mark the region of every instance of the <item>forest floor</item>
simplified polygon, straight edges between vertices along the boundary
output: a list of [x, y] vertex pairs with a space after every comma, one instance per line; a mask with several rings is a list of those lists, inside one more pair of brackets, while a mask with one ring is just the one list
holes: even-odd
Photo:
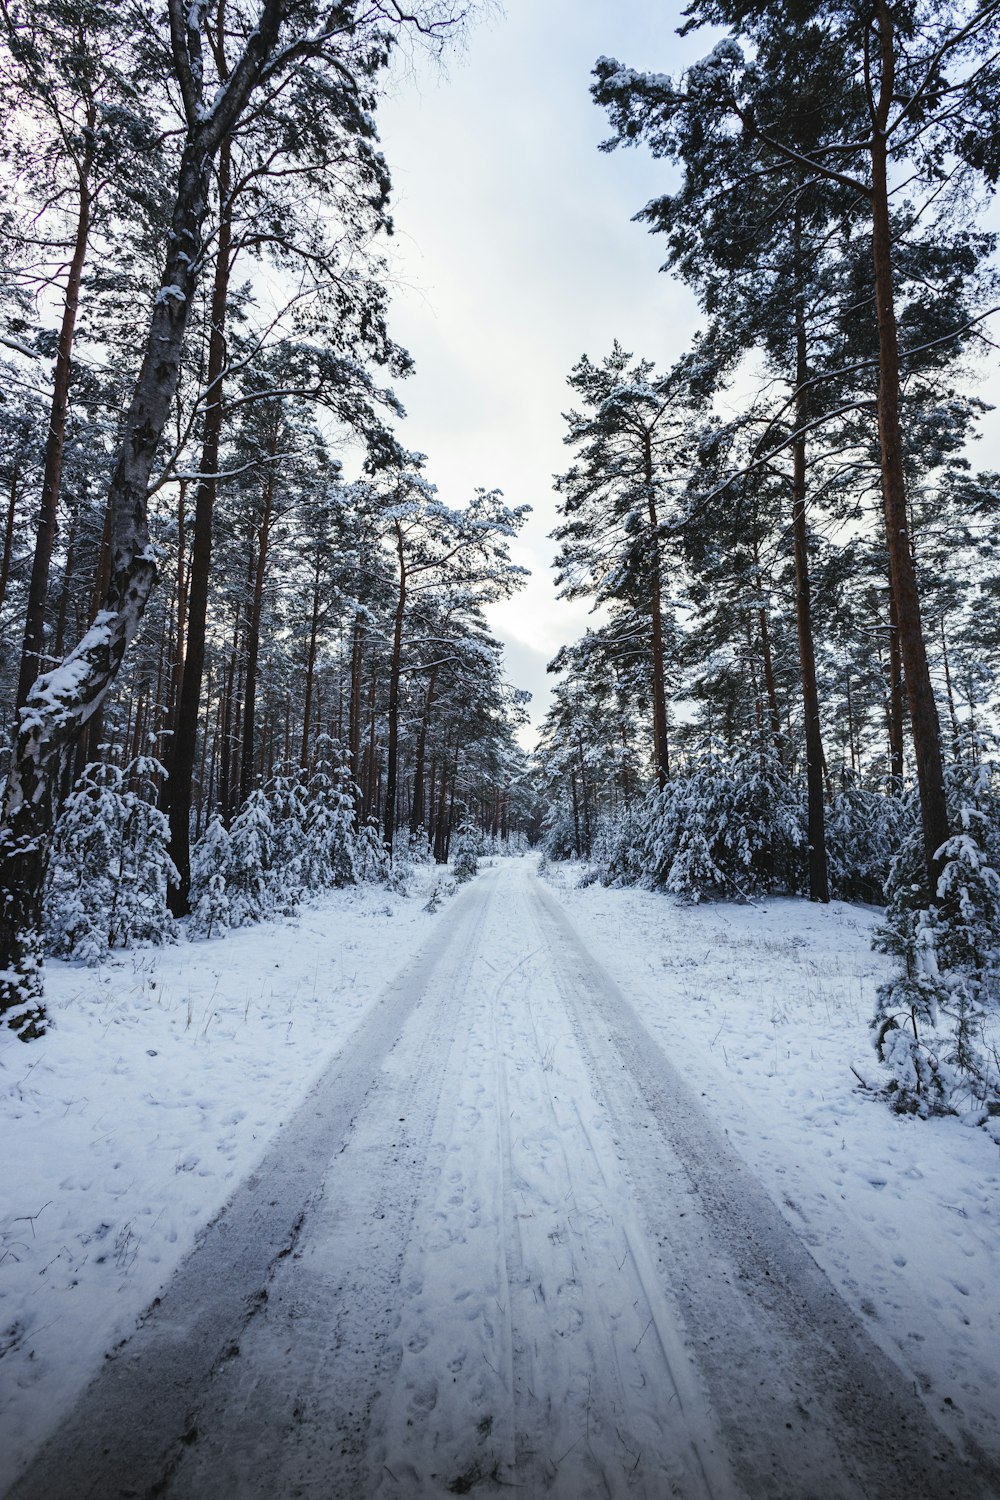
[[429, 870], [409, 897], [357, 890], [319, 899], [298, 917], [202, 943], [128, 955], [99, 972], [53, 963], [48, 976], [54, 1028], [40, 1043], [0, 1042], [0, 1115], [4, 1139], [0, 1218], [0, 1489], [18, 1500], [161, 1495], [171, 1500], [396, 1500], [515, 1489], [524, 1496], [830, 1500], [1000, 1495], [1000, 1155], [991, 1136], [950, 1119], [921, 1122], [891, 1114], [851, 1071], [875, 1078], [865, 1027], [883, 962], [868, 948], [874, 912], [838, 903], [822, 909], [791, 900], [685, 908], [651, 892], [577, 889], [569, 869], [540, 880], [533, 858], [497, 861], [432, 916], [423, 911]]

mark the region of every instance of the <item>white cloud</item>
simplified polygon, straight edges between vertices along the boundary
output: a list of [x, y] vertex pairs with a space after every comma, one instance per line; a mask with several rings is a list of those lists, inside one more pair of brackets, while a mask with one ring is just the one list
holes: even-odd
[[[395, 184], [393, 332], [417, 360], [417, 373], [399, 390], [409, 415], [404, 438], [429, 456], [429, 472], [446, 499], [458, 504], [478, 485], [502, 488], [510, 503], [535, 507], [516, 556], [534, 575], [523, 594], [493, 612], [494, 627], [509, 642], [508, 669], [515, 682], [533, 692], [532, 719], [543, 715], [549, 688], [543, 668], [560, 644], [579, 636], [588, 621], [586, 608], [559, 603], [554, 596], [549, 535], [556, 520], [551, 476], [568, 465], [561, 414], [569, 403], [565, 376], [582, 353], [602, 356], [616, 339], [664, 364], [682, 349], [697, 321], [692, 297], [658, 271], [663, 247], [630, 217], [667, 184], [667, 168], [639, 152], [599, 153], [607, 122], [589, 97], [590, 69], [603, 52], [638, 63], [676, 69], [681, 59], [672, 8], [655, 0], [626, 6], [605, 0], [569, 4], [508, 0], [506, 15], [473, 29], [465, 52], [440, 77], [426, 69], [402, 80], [381, 113], [381, 134]], [[703, 40], [683, 44], [687, 58], [704, 50]]]

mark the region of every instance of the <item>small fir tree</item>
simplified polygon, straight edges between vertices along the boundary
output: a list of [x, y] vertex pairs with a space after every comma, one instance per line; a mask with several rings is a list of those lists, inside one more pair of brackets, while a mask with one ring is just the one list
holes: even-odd
[[457, 834], [452, 867], [453, 878], [459, 883], [463, 883], [473, 878], [478, 873], [478, 853], [479, 843], [477, 830], [468, 819], [463, 819]]
[[192, 914], [188, 924], [188, 936], [209, 938], [232, 926], [228, 884], [231, 856], [230, 839], [220, 816], [216, 813], [210, 819], [203, 836], [192, 852], [192, 877], [191, 892]]
[[228, 866], [228, 892], [231, 926], [236, 927], [264, 920], [276, 914], [272, 880], [275, 838], [268, 799], [262, 790], [256, 790], [251, 794], [229, 831], [230, 851]]

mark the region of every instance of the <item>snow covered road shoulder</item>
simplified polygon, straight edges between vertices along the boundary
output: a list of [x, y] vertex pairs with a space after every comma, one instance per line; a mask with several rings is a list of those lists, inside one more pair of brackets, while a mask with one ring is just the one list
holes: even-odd
[[909, 1373], [937, 1421], [952, 1430], [961, 1425], [1000, 1462], [1000, 1150], [987, 1133], [950, 1118], [922, 1121], [894, 1114], [862, 1088], [853, 1070], [874, 1081], [878, 1073], [865, 1031], [885, 961], [869, 948], [877, 911], [835, 901], [825, 908], [786, 898], [748, 904], [681, 905], [650, 892], [577, 888], [568, 872], [558, 871], [550, 888], [636, 1009], [637, 1015], [700, 1099], [879, 1346]]
[[327, 1062], [357, 1027], [386, 984], [434, 930], [444, 912], [424, 914], [423, 875], [409, 898], [363, 887], [325, 896], [293, 919], [262, 924], [205, 942], [124, 953], [98, 971], [53, 960], [47, 968], [48, 1001], [55, 1024], [43, 1041], [26, 1046], [9, 1032], [0, 1032], [0, 1107], [5, 1145], [0, 1184], [0, 1494], [115, 1343], [132, 1333], [137, 1317], [159, 1292], [205, 1226], [259, 1161], [281, 1124], [290, 1118]]

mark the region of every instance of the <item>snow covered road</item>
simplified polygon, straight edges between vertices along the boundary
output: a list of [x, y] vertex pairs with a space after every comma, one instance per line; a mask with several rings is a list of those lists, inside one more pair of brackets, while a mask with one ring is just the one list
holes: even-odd
[[910, 1375], [877, 1346], [599, 962], [564, 905], [523, 860], [485, 871], [444, 913], [428, 944], [365, 1018], [132, 1338], [106, 1366], [11, 1494], [12, 1500], [161, 1495], [182, 1500], [395, 1500], [515, 1488], [524, 1496], [753, 1497], [829, 1500], [1000, 1495], [995, 1470], [969, 1446], [964, 1457], [934, 1425]]

